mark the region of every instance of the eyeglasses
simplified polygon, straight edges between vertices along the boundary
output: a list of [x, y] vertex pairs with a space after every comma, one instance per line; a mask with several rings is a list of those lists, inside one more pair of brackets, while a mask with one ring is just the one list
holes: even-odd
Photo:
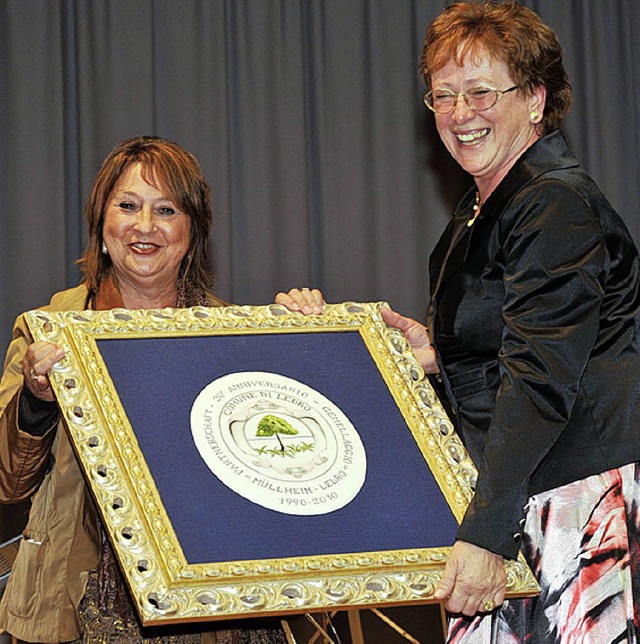
[[494, 106], [503, 95], [520, 88], [517, 86], [513, 86], [505, 90], [499, 90], [482, 86], [478, 86], [470, 89], [465, 92], [456, 93], [443, 89], [438, 89], [427, 92], [424, 96], [424, 101], [427, 107], [437, 114], [447, 114], [455, 109], [458, 99], [462, 96], [467, 106], [474, 111], [479, 112], [487, 110]]

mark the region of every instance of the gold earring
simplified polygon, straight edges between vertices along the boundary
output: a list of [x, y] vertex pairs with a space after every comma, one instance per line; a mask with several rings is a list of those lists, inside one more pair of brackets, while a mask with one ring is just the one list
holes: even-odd
[[532, 123], [537, 123], [538, 118], [539, 114], [537, 111], [532, 111], [530, 115], [530, 119]]

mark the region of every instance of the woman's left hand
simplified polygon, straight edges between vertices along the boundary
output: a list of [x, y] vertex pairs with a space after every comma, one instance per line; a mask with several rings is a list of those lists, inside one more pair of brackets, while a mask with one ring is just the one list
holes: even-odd
[[324, 297], [321, 291], [317, 289], [310, 289], [305, 287], [300, 289], [294, 288], [285, 293], [281, 292], [276, 295], [275, 302], [286, 306], [289, 310], [302, 313], [306, 315], [315, 314], [322, 314], [325, 303]]
[[501, 606], [505, 598], [506, 584], [506, 575], [503, 557], [485, 549], [463, 541], [456, 541], [452, 549], [442, 577], [434, 596], [437, 600], [445, 600], [445, 608], [451, 613], [472, 616], [478, 613], [486, 613]]

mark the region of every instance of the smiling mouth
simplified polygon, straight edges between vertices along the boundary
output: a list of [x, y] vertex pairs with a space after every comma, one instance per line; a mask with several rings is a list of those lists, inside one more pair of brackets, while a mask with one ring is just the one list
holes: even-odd
[[135, 250], [142, 252], [148, 252], [153, 251], [159, 248], [159, 246], [155, 244], [151, 243], [136, 242], [131, 244], [130, 243], [130, 247]]
[[475, 130], [470, 132], [455, 134], [456, 138], [462, 143], [474, 143], [482, 139], [489, 134], [491, 128], [482, 128], [484, 129]]

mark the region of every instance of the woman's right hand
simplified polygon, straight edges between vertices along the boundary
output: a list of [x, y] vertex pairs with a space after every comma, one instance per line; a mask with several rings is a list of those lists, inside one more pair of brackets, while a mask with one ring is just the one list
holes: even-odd
[[440, 372], [434, 348], [431, 344], [427, 328], [417, 321], [402, 315], [385, 306], [380, 309], [381, 315], [383, 319], [388, 325], [398, 329], [403, 333], [410, 346], [415, 357], [418, 362], [427, 374], [436, 374]]
[[447, 611], [456, 614], [461, 614], [471, 617], [479, 613], [487, 613], [501, 606], [504, 601], [507, 581], [503, 557], [478, 546], [462, 541], [456, 541], [452, 548], [439, 584], [434, 594], [434, 598], [443, 602]]
[[33, 395], [42, 400], [49, 401], [54, 401], [55, 397], [49, 381], [48, 374], [53, 365], [64, 357], [65, 353], [61, 347], [52, 343], [44, 342], [39, 341], [29, 345], [22, 362], [22, 373], [24, 378], [24, 382]]
[[300, 289], [296, 288], [291, 289], [286, 293], [281, 292], [276, 295], [275, 302], [284, 305], [290, 310], [296, 312], [300, 312], [306, 315], [315, 314], [322, 314], [325, 303], [324, 297], [321, 291], [317, 289], [310, 289], [305, 287]]

